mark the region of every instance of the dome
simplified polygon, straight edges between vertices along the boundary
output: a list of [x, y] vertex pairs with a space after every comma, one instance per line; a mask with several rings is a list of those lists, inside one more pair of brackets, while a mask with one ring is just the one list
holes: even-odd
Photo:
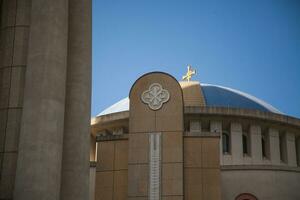
[[[237, 108], [257, 110], [265, 112], [271, 112], [280, 114], [284, 114], [278, 110], [271, 105], [249, 94], [230, 88], [216, 85], [208, 84], [201, 84], [201, 86], [204, 98], [205, 98], [206, 106], [211, 107], [224, 107]], [[123, 99], [104, 110], [96, 116], [101, 116], [124, 111], [129, 111], [129, 98], [127, 97]]]

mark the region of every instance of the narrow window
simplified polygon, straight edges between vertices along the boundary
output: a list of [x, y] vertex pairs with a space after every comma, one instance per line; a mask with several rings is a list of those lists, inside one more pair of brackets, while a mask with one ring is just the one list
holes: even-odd
[[281, 162], [287, 162], [287, 157], [286, 152], [287, 154], [286, 149], [287, 151], [286, 146], [285, 134], [284, 133], [280, 133], [279, 136], [279, 142], [280, 158]]
[[298, 137], [295, 139], [296, 151], [297, 165], [300, 166], [300, 137]]
[[223, 154], [228, 154], [230, 153], [230, 149], [229, 142], [230, 144], [229, 138], [230, 140], [229, 135], [227, 132], [223, 132], [222, 135], [222, 140]]
[[262, 134], [261, 139], [261, 143], [262, 147], [261, 145], [262, 150], [262, 154], [263, 158], [266, 158], [267, 157], [266, 150], [266, 139], [264, 134]]
[[242, 137], [243, 149], [243, 153], [244, 155], [248, 155], [249, 153], [249, 146], [248, 141], [249, 143], [248, 136], [246, 133], [243, 133]]

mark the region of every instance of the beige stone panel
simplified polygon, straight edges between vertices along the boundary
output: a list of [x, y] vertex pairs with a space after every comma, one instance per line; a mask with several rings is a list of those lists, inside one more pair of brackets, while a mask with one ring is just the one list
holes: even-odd
[[29, 27], [16, 27], [15, 30], [14, 49], [13, 64], [14, 66], [21, 65], [26, 65], [27, 61], [28, 44], [29, 32]]
[[6, 131], [7, 120], [8, 110], [4, 109], [5, 110], [0, 110], [0, 152], [4, 152], [5, 137]]
[[213, 200], [220, 200], [221, 198], [220, 191], [220, 169], [203, 169], [203, 199], [206, 200], [206, 199]]
[[103, 141], [105, 142], [100, 142], [98, 143], [97, 162], [97, 171], [102, 171], [113, 170], [114, 168], [114, 161], [115, 145], [113, 141]]
[[3, 156], [3, 162], [1, 174], [0, 185], [0, 199], [10, 199], [13, 197], [13, 193], [15, 177], [17, 161], [17, 154], [15, 153], [4, 153]]
[[183, 160], [183, 139], [182, 132], [164, 132], [162, 135], [162, 162], [182, 162]]
[[17, 151], [18, 149], [19, 138], [20, 128], [21, 118], [22, 110], [20, 109], [9, 109], [8, 112], [8, 118], [6, 132], [5, 151]]
[[188, 200], [202, 200], [202, 178], [203, 180], [202, 173], [202, 169], [200, 168], [185, 168], [184, 171], [184, 191], [185, 199]]
[[181, 81], [180, 84], [182, 88], [183, 91], [184, 103], [185, 106], [205, 106], [205, 99], [202, 92], [200, 84], [198, 81], [188, 81], [190, 82], [185, 81]]
[[202, 143], [201, 138], [184, 138], [184, 148], [183, 146], [184, 152], [184, 167], [201, 167], [202, 165], [202, 156], [201, 158], [202, 152]]
[[14, 40], [15, 28], [13, 27], [8, 27], [1, 31], [1, 49], [3, 49], [2, 53], [1, 51], [0, 67], [11, 66], [13, 62], [13, 50]]
[[183, 196], [162, 196], [162, 200], [183, 200]]
[[120, 141], [116, 141], [115, 144], [115, 160], [114, 169], [117, 170], [124, 169], [128, 169], [128, 140], [122, 140]]
[[162, 166], [162, 181], [161, 179], [162, 187], [162, 194], [163, 196], [170, 195], [183, 195], [183, 167], [182, 163], [163, 163]]
[[9, 26], [14, 26], [15, 24], [16, 19], [17, 5], [17, 0], [3, 0], [2, 3], [2, 10], [1, 15], [2, 13], [1, 20], [1, 28]]
[[30, 26], [30, 15], [31, 1], [29, 0], [17, 0], [17, 8], [16, 21], [16, 25]]
[[164, 131], [183, 131], [183, 117], [178, 117], [178, 115], [174, 114], [172, 114], [172, 111], [166, 111], [164, 115], [157, 115], [156, 118], [156, 130], [157, 132]]
[[126, 170], [121, 170], [119, 171], [114, 171], [114, 192], [113, 199], [116, 200], [126, 200], [127, 198], [128, 186], [127, 188], [128, 182], [128, 178], [127, 180], [128, 175], [128, 171]]
[[11, 78], [11, 68], [2, 68], [4, 69], [0, 69], [0, 109], [6, 108], [8, 107], [9, 99], [10, 84]]
[[[155, 119], [154, 115], [152, 116], [145, 115], [141, 114], [137, 114], [133, 116], [130, 116], [129, 125], [131, 134], [132, 133], [150, 132], [155, 132]], [[130, 108], [131, 109], [132, 105]]]
[[128, 196], [131, 197], [142, 196], [146, 196], [148, 195], [148, 191], [149, 173], [149, 169], [148, 165], [132, 164], [131, 163], [128, 167]]
[[128, 163], [148, 163], [148, 159], [149, 141], [149, 135], [146, 133], [140, 133], [136, 134], [129, 134], [129, 138], [128, 155]]
[[96, 200], [112, 200], [113, 196], [113, 171], [108, 171], [110, 172], [96, 172], [96, 179], [95, 190], [95, 194]]
[[148, 200], [148, 198], [146, 197], [129, 197], [126, 199], [131, 200]]
[[22, 107], [23, 103], [24, 86], [25, 82], [25, 76], [26, 68], [24, 67], [13, 67], [11, 73], [11, 81], [10, 88], [9, 107]]
[[218, 168], [220, 167], [219, 142], [219, 138], [215, 137], [217, 138], [202, 138], [202, 149], [201, 153], [202, 161], [202, 167], [207, 168]]

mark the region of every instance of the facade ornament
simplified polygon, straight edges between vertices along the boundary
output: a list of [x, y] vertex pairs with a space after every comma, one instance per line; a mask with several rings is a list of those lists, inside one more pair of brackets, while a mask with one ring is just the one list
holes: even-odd
[[170, 96], [168, 90], [162, 88], [162, 86], [158, 83], [154, 83], [150, 85], [149, 89], [143, 92], [141, 96], [142, 102], [146, 104], [153, 110], [159, 110], [162, 106], [165, 103], [169, 100]]
[[185, 80], [189, 82], [192, 77], [192, 76], [196, 74], [196, 70], [195, 69], [191, 69], [193, 68], [189, 65], [187, 67], [188, 70], [185, 76], [182, 77], [182, 80]]

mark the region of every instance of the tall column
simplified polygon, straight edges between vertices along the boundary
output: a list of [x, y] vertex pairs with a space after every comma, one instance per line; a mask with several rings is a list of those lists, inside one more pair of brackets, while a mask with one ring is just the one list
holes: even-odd
[[64, 122], [65, 96], [67, 50], [68, 10], [68, 0], [32, 0], [31, 11], [31, 22], [29, 36], [29, 43], [25, 85], [24, 96], [24, 100], [20, 136], [19, 151], [16, 176], [14, 196], [15, 200], [58, 200], [60, 196], [60, 185], [63, 137]]
[[295, 134], [290, 132], [287, 132], [286, 135], [285, 139], [286, 144], [287, 164], [290, 166], [296, 167], [297, 165], [296, 151], [295, 138]]
[[30, 0], [2, 0], [1, 2], [1, 24], [0, 31], [1, 35], [0, 60], [0, 199], [12, 199], [17, 162], [18, 149], [18, 145], [20, 130], [21, 115], [23, 106], [23, 94], [25, 79], [26, 64], [28, 44], [30, 5]]
[[231, 130], [231, 146], [232, 158], [233, 164], [242, 164], [243, 162], [243, 153], [242, 136], [242, 125], [239, 123], [231, 123], [230, 132]]
[[273, 128], [270, 128], [269, 131], [269, 140], [270, 152], [270, 156], [271, 164], [276, 165], [280, 165], [281, 161], [280, 160], [280, 149], [279, 134], [278, 130]]
[[262, 164], [262, 144], [261, 127], [258, 125], [251, 125], [250, 128], [250, 141], [251, 149], [250, 147], [251, 154], [250, 154], [252, 158], [252, 163], [255, 164]]
[[89, 200], [89, 171], [90, 164], [89, 160], [90, 144], [90, 133], [91, 87], [91, 12], [91, 0], [69, 0], [69, 23], [68, 46], [68, 62], [67, 73], [66, 96], [65, 119], [65, 123], [63, 145], [63, 155], [61, 185], [61, 199], [66, 200]]

